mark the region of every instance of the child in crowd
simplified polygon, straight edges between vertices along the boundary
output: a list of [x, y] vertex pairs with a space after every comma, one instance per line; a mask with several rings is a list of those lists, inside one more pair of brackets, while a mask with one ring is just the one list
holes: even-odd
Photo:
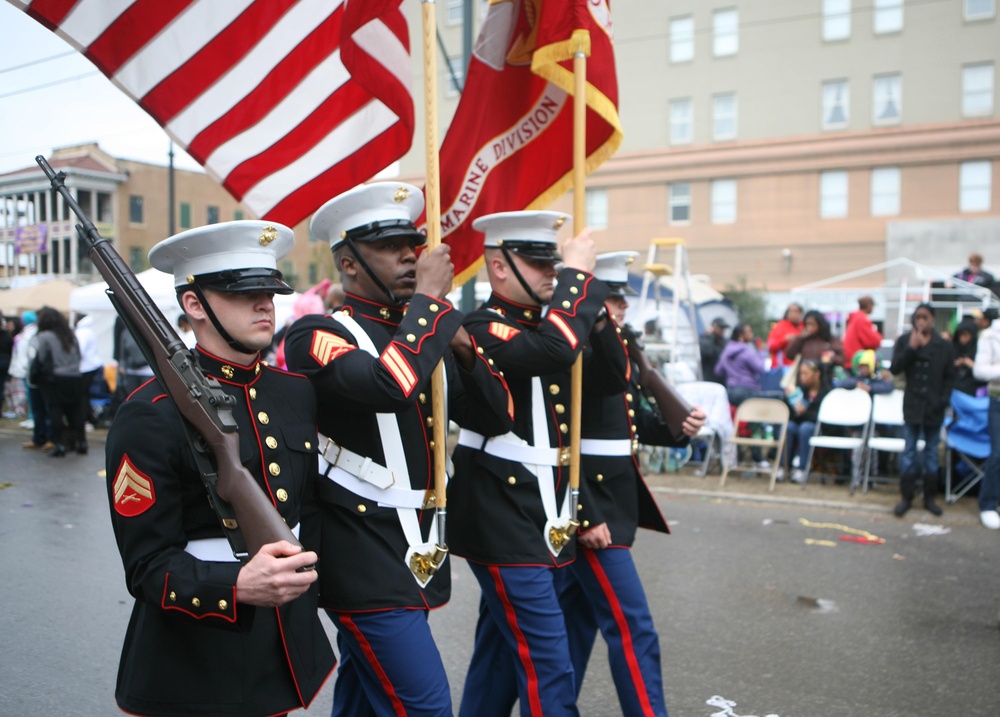
[[812, 359], [804, 359], [800, 362], [797, 385], [787, 394], [787, 401], [791, 410], [788, 428], [787, 450], [794, 451], [793, 471], [790, 479], [796, 483], [801, 483], [805, 480], [809, 455], [809, 439], [815, 432], [821, 402], [830, 389], [828, 374], [818, 362]]

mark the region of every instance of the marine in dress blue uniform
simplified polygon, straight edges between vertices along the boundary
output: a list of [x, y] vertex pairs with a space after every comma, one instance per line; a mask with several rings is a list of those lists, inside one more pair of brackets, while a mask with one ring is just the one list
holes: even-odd
[[428, 610], [444, 605], [450, 597], [450, 565], [448, 561], [425, 583], [409, 569], [408, 556], [415, 546], [434, 544], [436, 537], [433, 504], [426, 501], [433, 486], [432, 459], [433, 421], [446, 419], [431, 413], [431, 375], [437, 364], [445, 361], [449, 416], [490, 436], [510, 430], [512, 410], [505, 380], [461, 327], [463, 315], [442, 298], [450, 288], [453, 272], [446, 245], [417, 257], [415, 251], [426, 239], [413, 224], [424, 206], [419, 189], [402, 183], [376, 183], [352, 190], [323, 205], [310, 223], [315, 238], [330, 241], [347, 296], [342, 307], [330, 316], [308, 316], [296, 321], [288, 331], [285, 347], [289, 368], [309, 375], [320, 404], [322, 537], [323, 570], [320, 580], [320, 602], [337, 625], [341, 664], [334, 692], [333, 715], [451, 715], [450, 691], [443, 664], [427, 623]]
[[[589, 498], [580, 513], [581, 526], [577, 557], [560, 586], [560, 600], [565, 617], [579, 693], [598, 628], [608, 645], [609, 662], [623, 715], [627, 717], [666, 716], [659, 641], [640, 578], [630, 552], [638, 526], [669, 534], [668, 525], [641, 475], [636, 455], [639, 441], [649, 445], [686, 446], [688, 435], [674, 436], [656, 411], [643, 403], [637, 365], [628, 362], [621, 375], [628, 389], [610, 397], [584, 391], [581, 432], [582, 473]], [[636, 293], [628, 285], [628, 266], [638, 254], [634, 252], [615, 252], [598, 256], [594, 274], [611, 289], [607, 303], [612, 319], [623, 319], [628, 296]], [[689, 436], [697, 433], [701, 421], [696, 417], [685, 426]], [[594, 366], [585, 364], [584, 385], [594, 381]]]
[[473, 656], [468, 670], [460, 715], [480, 717], [510, 713], [510, 703], [501, 694], [509, 683], [506, 670], [514, 669], [522, 715], [577, 715], [573, 675], [563, 618], [557, 599], [555, 574], [575, 558], [573, 541], [556, 550], [549, 542], [552, 527], [564, 527], [568, 517], [568, 446], [571, 366], [589, 340], [595, 363], [607, 361], [609, 351], [622, 360], [623, 349], [612, 324], [599, 320], [608, 289], [590, 274], [595, 255], [588, 231], [564, 244], [565, 266], [557, 270], [556, 234], [568, 216], [555, 212], [512, 212], [480, 217], [473, 226], [485, 233], [485, 258], [493, 292], [484, 305], [468, 317], [465, 326], [472, 337], [489, 353], [507, 380], [515, 403], [513, 432], [490, 440], [464, 424], [454, 456], [456, 474], [449, 487], [451, 551], [466, 558], [481, 587], [482, 595]]
[[[307, 553], [283, 542], [264, 547], [245, 566], [236, 561], [208, 499], [176, 406], [154, 378], [134, 392], [118, 411], [106, 444], [107, 487], [113, 527], [125, 570], [126, 584], [135, 599], [121, 657], [115, 695], [120, 708], [132, 714], [166, 717], [197, 714], [231, 717], [265, 717], [309, 705], [336, 663], [318, 618], [315, 571], [296, 573], [295, 568], [316, 562], [309, 537], [299, 534]], [[273, 370], [260, 363], [258, 349], [267, 345], [274, 326], [272, 294], [292, 292], [276, 268], [276, 260], [291, 250], [292, 230], [265, 222], [242, 221], [194, 229], [159, 243], [149, 255], [154, 267], [174, 273], [178, 296], [186, 310], [196, 309], [197, 362], [236, 401], [232, 413], [238, 427], [241, 460], [294, 533], [313, 506], [316, 480], [315, 398], [306, 378]], [[292, 590], [251, 578], [262, 569], [273, 569], [277, 577], [297, 584]]]

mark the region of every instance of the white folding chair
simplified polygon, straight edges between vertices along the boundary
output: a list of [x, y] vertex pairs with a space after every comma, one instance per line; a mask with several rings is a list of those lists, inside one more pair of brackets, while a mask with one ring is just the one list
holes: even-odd
[[[815, 448], [825, 448], [835, 450], [850, 450], [852, 455], [852, 487], [860, 477], [861, 461], [864, 452], [871, 423], [872, 403], [871, 397], [867, 392], [855, 389], [836, 388], [830, 391], [823, 399], [819, 409], [817, 424], [814, 435], [809, 439], [809, 454], [804, 468], [805, 474], [802, 484], [803, 490], [807, 483]], [[832, 435], [824, 434], [824, 428], [836, 426], [857, 431], [859, 435]]]
[[726, 388], [719, 383], [704, 381], [696, 381], [676, 384], [676, 389], [689, 403], [700, 406], [706, 415], [706, 421], [699, 433], [692, 439], [692, 443], [699, 441], [705, 443], [705, 453], [696, 474], [703, 477], [707, 474], [714, 459], [718, 456], [722, 465], [725, 461], [725, 451], [734, 430]]
[[789, 418], [789, 407], [785, 401], [769, 398], [748, 398], [738, 407], [734, 423], [738, 427], [742, 423], [758, 423], [773, 424], [775, 429], [774, 438], [747, 438], [735, 436], [729, 440], [736, 447], [737, 461], [725, 461], [719, 487], [724, 486], [730, 469], [737, 464], [740, 447], [746, 447], [767, 449], [776, 448], [776, 460], [767, 468], [760, 468], [755, 465], [745, 467], [746, 471], [769, 473], [770, 477], [769, 491], [773, 491], [785, 443]]
[[[904, 451], [905, 441], [902, 437], [882, 435], [874, 435], [879, 428], [900, 428], [904, 425], [903, 410], [903, 391], [897, 389], [887, 394], [875, 394], [872, 398], [872, 415], [867, 442], [868, 453], [865, 468], [862, 486], [862, 492], [867, 493], [870, 483], [872, 464], [876, 460], [878, 452], [900, 454]], [[924, 439], [918, 439], [918, 451], [924, 450], [925, 443]], [[854, 491], [854, 483], [852, 482], [852, 495]]]

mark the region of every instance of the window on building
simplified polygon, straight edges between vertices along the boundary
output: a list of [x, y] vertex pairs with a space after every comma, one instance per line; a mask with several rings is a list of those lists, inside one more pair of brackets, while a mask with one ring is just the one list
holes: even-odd
[[685, 224], [690, 222], [691, 210], [691, 187], [689, 183], [671, 183], [669, 186], [669, 224]]
[[964, 66], [962, 76], [962, 114], [966, 117], [975, 117], [993, 114], [994, 97], [994, 63], [978, 63]]
[[964, 18], [967, 20], [975, 20], [986, 19], [994, 17], [996, 13], [996, 7], [995, 0], [964, 0]]
[[447, 0], [446, 11], [446, 24], [450, 26], [461, 25], [463, 21], [463, 16], [464, 0]]
[[875, 76], [873, 82], [873, 123], [877, 125], [898, 124], [901, 119], [901, 74], [896, 73], [885, 75]]
[[840, 79], [823, 82], [822, 93], [822, 129], [834, 129], [847, 127], [849, 122], [849, 84], [847, 80]]
[[130, 195], [129, 200], [129, 222], [133, 224], [144, 224], [144, 204], [142, 196]]
[[737, 55], [739, 45], [738, 24], [738, 10], [734, 9], [716, 10], [713, 14], [713, 52], [716, 57]]
[[83, 189], [77, 189], [76, 201], [81, 207], [90, 217], [94, 217], [94, 210], [91, 204], [93, 195], [92, 191]]
[[873, 29], [875, 34], [882, 34], [896, 32], [903, 30], [903, 0], [874, 0], [873, 9]]
[[825, 218], [838, 218], [847, 216], [848, 208], [848, 176], [846, 171], [827, 171], [820, 174], [820, 217]]
[[233, 215], [234, 220], [239, 221], [244, 219], [244, 213], [242, 210], [236, 209], [238, 210], [234, 210], [234, 217]]
[[670, 61], [675, 63], [692, 61], [694, 57], [694, 23], [692, 15], [670, 19]]
[[145, 270], [145, 252], [143, 248], [133, 246], [129, 248], [129, 265], [133, 272], [140, 272]]
[[693, 138], [692, 105], [690, 98], [670, 100], [670, 143], [674, 145], [691, 143]]
[[183, 201], [179, 206], [179, 223], [181, 229], [187, 229], [191, 228], [191, 204]]
[[736, 222], [737, 204], [737, 192], [736, 181], [731, 179], [711, 181], [711, 218], [713, 224], [727, 224]]
[[716, 94], [713, 98], [713, 139], [718, 140], [734, 139], [737, 134], [737, 102], [735, 93]]
[[587, 189], [585, 195], [585, 220], [586, 226], [597, 228], [605, 228], [608, 226], [609, 214], [608, 195], [606, 189]]
[[449, 57], [449, 62], [445, 64], [443, 70], [445, 74], [446, 97], [455, 97], [461, 94], [462, 87], [464, 80], [464, 74], [461, 56]]
[[848, 39], [851, 34], [851, 0], [823, 0], [822, 13], [822, 40], [827, 41], [832, 41]]
[[113, 209], [112, 194], [104, 192], [98, 192], [97, 197], [97, 221], [108, 223], [113, 222]]
[[897, 216], [900, 211], [900, 171], [898, 167], [881, 167], [872, 169], [871, 178], [870, 212], [872, 216]]
[[990, 211], [991, 207], [992, 179], [992, 169], [990, 161], [969, 161], [960, 163], [960, 197], [959, 207], [962, 212]]
[[211, 205], [207, 207], [206, 216], [206, 224], [214, 224], [220, 222], [220, 212], [219, 207]]

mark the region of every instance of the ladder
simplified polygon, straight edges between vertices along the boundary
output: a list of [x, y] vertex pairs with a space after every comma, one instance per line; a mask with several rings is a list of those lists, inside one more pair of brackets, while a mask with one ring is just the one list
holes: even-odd
[[[665, 368], [670, 380], [679, 382], [688, 372], [679, 365], [684, 364], [698, 380], [702, 379], [698, 329], [695, 303], [692, 294], [689, 264], [684, 240], [679, 238], [655, 238], [650, 241], [640, 298], [639, 315], [647, 316], [647, 303], [652, 302], [655, 310], [658, 339], [664, 344], [668, 355]], [[660, 280], [665, 277], [672, 277], [672, 296], [669, 300], [663, 294], [664, 288]], [[672, 263], [668, 262], [671, 249], [673, 254]]]

